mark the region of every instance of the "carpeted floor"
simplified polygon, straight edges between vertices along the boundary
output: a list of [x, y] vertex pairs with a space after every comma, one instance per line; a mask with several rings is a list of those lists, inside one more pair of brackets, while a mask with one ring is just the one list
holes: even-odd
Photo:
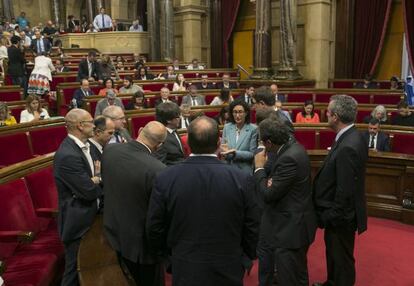
[[[357, 237], [355, 245], [355, 251], [357, 278], [356, 286], [414, 286], [414, 226], [406, 225], [393, 221], [374, 218], [369, 218], [368, 225], [368, 231]], [[310, 282], [323, 282], [326, 278], [326, 272], [323, 236], [323, 232], [319, 230], [315, 241], [311, 247], [308, 254], [308, 262], [310, 278]], [[250, 276], [246, 276], [244, 286], [258, 286], [257, 273], [257, 260]], [[170, 277], [167, 277], [167, 285], [171, 285], [170, 281]]]

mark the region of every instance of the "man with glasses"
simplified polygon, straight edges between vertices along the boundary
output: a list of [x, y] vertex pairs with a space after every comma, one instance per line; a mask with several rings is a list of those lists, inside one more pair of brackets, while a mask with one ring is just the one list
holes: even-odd
[[99, 100], [96, 106], [95, 113], [95, 117], [102, 115], [103, 111], [109, 106], [117, 106], [121, 108], [123, 110], [125, 109], [123, 104], [121, 100], [118, 98], [117, 97], [113, 90], [109, 89], [108, 89], [106, 93], [106, 98]]
[[102, 174], [105, 196], [104, 229], [107, 238], [113, 249], [117, 252], [120, 259], [127, 268], [137, 285], [159, 286], [164, 284], [163, 273], [159, 258], [150, 252], [145, 233], [145, 225], [149, 201], [156, 175], [166, 166], [150, 155], [160, 147], [167, 137], [167, 130], [161, 123], [153, 121], [147, 124], [140, 132], [137, 139], [124, 144], [113, 144], [106, 147], [103, 155], [102, 166]]
[[108, 143], [108, 144], [117, 143], [125, 143], [131, 141], [132, 141], [132, 139], [127, 129], [125, 128], [126, 120], [124, 112], [122, 108], [117, 106], [109, 106], [104, 110], [102, 115], [107, 118], [110, 118], [114, 123], [115, 127], [115, 131], [113, 135], [111, 137]]
[[66, 286], [79, 285], [77, 270], [77, 255], [82, 237], [92, 225], [99, 208], [99, 199], [102, 195], [102, 190], [100, 186], [100, 164], [93, 161], [90, 151], [90, 146], [87, 140], [92, 137], [94, 133], [94, 122], [92, 116], [86, 111], [82, 109], [73, 109], [67, 113], [65, 119], [68, 135], [63, 141], [55, 154], [54, 161], [54, 174], [56, 185], [58, 191], [59, 207], [58, 229], [60, 237], [65, 247], [65, 270], [63, 276], [61, 285]]
[[160, 103], [156, 108], [156, 117], [157, 121], [161, 122], [167, 129], [167, 137], [163, 145], [154, 155], [158, 159], [168, 166], [176, 164], [184, 160], [184, 151], [181, 139], [176, 130], [179, 128], [181, 120], [180, 116], [181, 112], [179, 106], [172, 102]]

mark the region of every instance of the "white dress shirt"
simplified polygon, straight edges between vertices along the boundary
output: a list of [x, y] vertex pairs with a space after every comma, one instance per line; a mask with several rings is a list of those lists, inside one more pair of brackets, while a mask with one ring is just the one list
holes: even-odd
[[[93, 24], [94, 28], [99, 30], [105, 28], [112, 28], [112, 20], [110, 16], [106, 14], [98, 14], [94, 19]], [[103, 22], [102, 20], [103, 18]]]

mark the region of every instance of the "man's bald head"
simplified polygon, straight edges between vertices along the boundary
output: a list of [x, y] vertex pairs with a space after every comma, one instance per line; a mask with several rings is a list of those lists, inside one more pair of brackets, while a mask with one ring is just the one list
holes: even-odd
[[202, 116], [197, 118], [191, 122], [188, 128], [188, 142], [191, 149], [194, 154], [211, 154], [215, 153], [218, 148], [219, 144], [219, 131], [217, 123], [212, 119], [206, 116]]
[[161, 123], [157, 121], [152, 121], [148, 123], [145, 126], [140, 132], [138, 136], [137, 141], [143, 143], [149, 147], [152, 151], [156, 151], [159, 146], [165, 141], [167, 134], [167, 130], [165, 126]]
[[66, 126], [69, 134], [73, 135], [79, 139], [84, 142], [89, 138], [93, 136], [94, 132], [93, 130], [95, 126], [93, 122], [93, 118], [88, 111], [81, 109], [73, 109], [68, 112], [65, 118]]

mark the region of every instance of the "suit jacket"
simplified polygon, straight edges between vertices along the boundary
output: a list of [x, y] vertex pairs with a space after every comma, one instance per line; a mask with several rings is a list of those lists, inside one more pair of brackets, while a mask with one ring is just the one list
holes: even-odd
[[210, 89], [214, 89], [215, 87], [213, 83], [208, 82], [206, 87], [203, 87], [202, 83], [200, 82], [198, 83], [197, 84], [197, 89], [199, 90]]
[[[89, 77], [89, 72], [87, 59], [83, 59], [79, 64], [78, 68], [77, 81], [79, 81], [86, 78], [87, 80]], [[99, 80], [102, 79], [102, 78], [99, 65], [96, 61], [92, 63], [92, 70], [91, 75], [95, 80]]]
[[18, 48], [13, 45], [12, 46], [8, 48], [8, 56], [9, 60], [8, 67], [8, 74], [11, 76], [19, 77], [25, 75], [25, 60], [24, 55], [19, 48]]
[[[256, 182], [258, 195], [264, 202], [264, 208], [261, 225], [260, 238], [273, 248], [283, 248], [296, 249], [309, 245], [314, 241], [317, 225], [316, 217], [313, 206], [311, 188], [311, 170], [309, 158], [303, 146], [293, 141], [288, 141], [277, 154], [277, 158], [268, 177], [264, 169], [257, 170], [254, 175]], [[272, 184], [270, 188], [267, 188], [268, 178], [271, 178]]]
[[[193, 106], [193, 103], [191, 95], [187, 94], [189, 95], [185, 95], [182, 99], [182, 103], [180, 104], [188, 104], [189, 106]], [[205, 99], [204, 96], [200, 95], [197, 95], [196, 98], [197, 104], [200, 105], [206, 105]]]
[[[42, 38], [44, 39], [39, 39], [42, 40], [43, 40], [44, 49], [47, 54], [50, 50], [52, 46], [50, 42], [47, 38]], [[37, 44], [39, 40], [38, 39], [33, 39], [31, 43], [31, 48], [34, 52], [39, 53]]]
[[90, 145], [90, 153], [93, 160], [94, 161], [102, 161], [102, 154], [98, 147], [93, 144], [89, 139], [88, 141]]
[[[229, 89], [237, 89], [238, 87], [236, 82], [230, 81], [229, 84]], [[223, 82], [220, 82], [216, 83], [216, 89], [223, 89], [224, 87]]]
[[[376, 146], [376, 150], [383, 152], [390, 152], [389, 137], [388, 135], [383, 132], [379, 131], [377, 134], [377, 139], [376, 137], [377, 142]], [[363, 137], [365, 141], [365, 143], [368, 147], [369, 149], [370, 139], [370, 135], [368, 131], [364, 131], [363, 133]]]
[[81, 238], [91, 226], [98, 210], [97, 202], [97, 198], [101, 197], [102, 191], [99, 185], [94, 184], [91, 178], [93, 175], [89, 165], [88, 161], [80, 147], [70, 138], [66, 137], [61, 144], [54, 157], [54, 175], [58, 193], [59, 208], [58, 223], [59, 234], [63, 242], [69, 242]]
[[77, 106], [79, 108], [83, 106], [84, 99], [86, 96], [90, 96], [94, 95], [92, 91], [90, 89], [84, 93], [81, 88], [77, 89], [76, 89], [72, 98], [76, 100]]
[[252, 195], [252, 177], [246, 173], [223, 163], [215, 157], [199, 156], [189, 158], [181, 164], [167, 168], [157, 177], [151, 198], [147, 221], [147, 231], [149, 242], [154, 249], [161, 252], [172, 251], [172, 270], [178, 273], [174, 279], [177, 285], [200, 285], [200, 277], [203, 277], [203, 285], [241, 285], [243, 276], [241, 267], [242, 253], [246, 254], [249, 258], [254, 259], [258, 238], [259, 216], [257, 208]]
[[[162, 103], [162, 99], [160, 98], [159, 98], [155, 100], [154, 105], [155, 107]], [[176, 103], [175, 100], [172, 99], [172, 97], [168, 99], [170, 100], [168, 101]]]
[[[103, 110], [107, 107], [109, 106], [108, 100], [106, 98], [102, 98], [104, 99], [99, 100], [96, 106], [95, 112], [94, 116], [102, 115]], [[123, 104], [121, 100], [122, 99], [116, 98], [115, 99], [114, 105], [117, 106], [121, 107], [123, 110], [125, 109]]]
[[224, 125], [222, 136], [223, 143], [226, 142], [230, 149], [236, 149], [236, 152], [234, 156], [227, 156], [226, 160], [230, 163], [247, 172], [252, 173], [252, 165], [254, 156], [254, 152], [257, 147], [257, 126], [253, 124], [245, 124], [241, 130], [238, 139], [236, 143], [236, 137], [237, 129], [235, 124], [231, 123], [228, 123]]
[[70, 72], [70, 71], [69, 67], [63, 66], [63, 67], [58, 69], [57, 67], [56, 70], [58, 72]]
[[344, 133], [332, 147], [321, 168], [314, 179], [313, 190], [313, 198], [320, 227], [348, 227], [357, 228], [360, 234], [367, 229], [367, 217], [365, 191], [365, 166], [368, 156], [368, 146], [362, 136], [354, 126]]
[[125, 144], [112, 144], [105, 147], [102, 163], [102, 176], [104, 187], [105, 197], [104, 228], [105, 234], [112, 248], [130, 261], [137, 262], [141, 264], [148, 264], [155, 263], [156, 258], [150, 254], [145, 232], [145, 226], [149, 202], [153, 186], [153, 182], [157, 173], [166, 167], [165, 165], [152, 157], [148, 149], [143, 145], [135, 140]]
[[275, 95], [275, 100], [280, 100], [281, 102], [285, 102], [286, 100], [286, 96], [283, 94], [279, 94], [279, 93]]
[[177, 164], [183, 161], [184, 159], [184, 154], [181, 143], [181, 147], [174, 133], [170, 133], [168, 130], [167, 135], [167, 136], [163, 144], [153, 155], [159, 160], [168, 166]]

